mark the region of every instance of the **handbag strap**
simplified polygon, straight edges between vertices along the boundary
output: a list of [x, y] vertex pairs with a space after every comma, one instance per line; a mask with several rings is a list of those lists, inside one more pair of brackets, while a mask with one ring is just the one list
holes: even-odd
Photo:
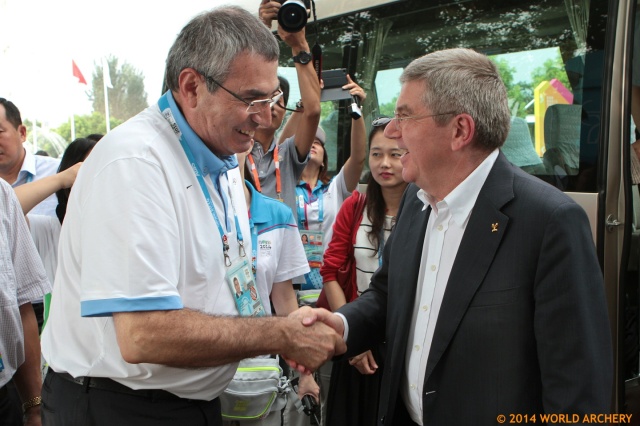
[[351, 252], [353, 256], [353, 245], [355, 242], [356, 235], [359, 228], [359, 221], [364, 213], [364, 209], [366, 201], [366, 196], [362, 193], [355, 191], [358, 195], [358, 199], [355, 205], [352, 226], [352, 247]]

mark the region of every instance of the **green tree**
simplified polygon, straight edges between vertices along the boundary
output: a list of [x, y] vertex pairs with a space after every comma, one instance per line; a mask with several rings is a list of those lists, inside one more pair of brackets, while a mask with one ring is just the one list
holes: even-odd
[[[110, 56], [107, 60], [110, 78], [113, 88], [108, 88], [109, 113], [110, 117], [114, 117], [121, 121], [125, 121], [140, 112], [148, 106], [147, 99], [147, 94], [144, 88], [144, 77], [142, 73], [125, 61], [119, 68], [118, 63], [118, 57]], [[95, 68], [93, 73], [92, 88], [90, 98], [93, 102], [93, 110], [99, 112], [105, 116], [103, 68], [102, 64], [95, 64]]]
[[525, 118], [528, 113], [525, 109], [525, 107], [533, 98], [533, 92], [531, 84], [524, 82], [515, 82], [514, 74], [516, 70], [513, 67], [509, 66], [507, 61], [503, 59], [499, 59], [492, 57], [491, 59], [496, 65], [503, 81], [507, 89], [507, 94], [512, 115]]
[[398, 97], [396, 95], [392, 100], [387, 103], [381, 104], [379, 106], [379, 115], [385, 115], [383, 116], [393, 117]]
[[568, 90], [572, 90], [562, 59], [559, 54], [555, 59], [549, 59], [543, 63], [543, 65], [534, 69], [532, 75], [533, 87], [537, 86], [544, 81], [551, 81], [552, 79], [556, 79], [562, 83]]
[[[92, 133], [106, 134], [106, 122], [104, 114], [95, 111], [91, 114], [87, 115], [75, 115], [74, 117], [75, 131], [76, 137], [84, 137]], [[71, 141], [71, 126], [69, 121], [53, 130], [67, 141]], [[113, 129], [124, 121], [110, 115], [110, 128]]]

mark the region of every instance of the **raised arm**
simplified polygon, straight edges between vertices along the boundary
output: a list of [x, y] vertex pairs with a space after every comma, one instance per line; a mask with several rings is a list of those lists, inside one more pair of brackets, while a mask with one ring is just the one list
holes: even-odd
[[51, 195], [61, 189], [72, 187], [78, 171], [82, 163], [80, 162], [61, 172], [14, 188], [16, 194], [22, 208], [24, 214], [26, 214], [38, 204]]
[[[363, 118], [352, 120], [350, 148], [350, 156], [345, 163], [343, 167], [345, 181], [347, 190], [351, 192], [357, 188], [364, 165], [366, 154], [366, 145], [367, 141], [365, 124]], [[362, 88], [354, 82], [349, 75], [347, 75], [348, 83], [342, 89], [348, 89], [351, 95], [359, 96], [361, 104], [366, 98], [366, 94]]]
[[[303, 107], [302, 112], [292, 114], [298, 121], [295, 127], [295, 144], [299, 160], [304, 161], [310, 151], [320, 119], [320, 84], [312, 62], [310, 61], [304, 64], [297, 62], [295, 64]], [[310, 53], [310, 49], [305, 37], [305, 29], [295, 33], [290, 33], [283, 30], [279, 27], [278, 32], [283, 41], [291, 48], [294, 57], [302, 52]]]

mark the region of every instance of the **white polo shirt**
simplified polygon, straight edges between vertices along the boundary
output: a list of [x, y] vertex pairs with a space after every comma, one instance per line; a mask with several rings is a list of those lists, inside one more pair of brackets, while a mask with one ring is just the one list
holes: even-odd
[[[279, 283], [309, 272], [309, 266], [296, 224], [291, 209], [282, 202], [259, 193], [254, 187], [248, 184], [252, 195], [250, 211], [252, 230], [256, 243], [256, 280], [258, 292], [263, 301], [266, 301], [271, 293], [274, 283]], [[267, 314], [272, 314], [270, 303], [263, 303]]]
[[[186, 369], [154, 364], [130, 364], [122, 360], [111, 313], [132, 311], [190, 309], [214, 315], [238, 315], [231, 291], [225, 281], [225, 268], [220, 234], [196, 177], [178, 139], [157, 105], [153, 105], [104, 137], [81, 168], [71, 193], [59, 244], [59, 262], [48, 323], [42, 338], [43, 355], [53, 370], [77, 376], [108, 377], [133, 389], [163, 389], [184, 398], [210, 400], [222, 393], [234, 375], [238, 363], [213, 368]], [[227, 230], [232, 260], [238, 256], [239, 250], [232, 209], [223, 203], [220, 192], [233, 201], [247, 253], [251, 253], [251, 237], [243, 188], [244, 183], [237, 168], [219, 175], [219, 193], [207, 174], [205, 181], [220, 221]], [[194, 138], [206, 148], [186, 123], [170, 97], [171, 109], [182, 133], [188, 138]], [[198, 165], [206, 151], [194, 152]], [[210, 173], [204, 166], [203, 174]]]

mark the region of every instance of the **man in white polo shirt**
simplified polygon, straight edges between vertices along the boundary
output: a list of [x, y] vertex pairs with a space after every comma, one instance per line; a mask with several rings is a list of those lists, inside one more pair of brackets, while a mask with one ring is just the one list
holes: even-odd
[[[183, 28], [169, 52], [165, 74], [169, 90], [156, 103], [104, 137], [83, 165], [71, 193], [60, 241], [59, 262], [49, 319], [42, 338], [43, 353], [50, 366], [43, 388], [44, 424], [81, 425], [221, 425], [219, 396], [229, 383], [240, 360], [262, 354], [278, 353], [316, 368], [336, 353], [345, 349], [342, 339], [329, 327], [306, 328], [297, 320], [279, 317], [240, 318], [232, 279], [251, 275], [252, 241], [241, 179], [234, 154], [248, 150], [256, 127], [271, 124], [271, 107], [279, 97], [277, 71], [279, 49], [275, 38], [256, 17], [238, 7], [220, 7], [195, 17]], [[265, 312], [252, 304], [253, 313]], [[268, 295], [261, 296], [263, 305], [268, 303]]]
[[[38, 155], [33, 155], [24, 148], [23, 144], [26, 140], [27, 132], [26, 126], [23, 125], [20, 112], [12, 102], [4, 98], [0, 98], [0, 177], [14, 187], [49, 176], [56, 174], [60, 163], [59, 159]], [[32, 209], [31, 213], [41, 215], [56, 216], [55, 211], [57, 204], [57, 197], [53, 194]]]

